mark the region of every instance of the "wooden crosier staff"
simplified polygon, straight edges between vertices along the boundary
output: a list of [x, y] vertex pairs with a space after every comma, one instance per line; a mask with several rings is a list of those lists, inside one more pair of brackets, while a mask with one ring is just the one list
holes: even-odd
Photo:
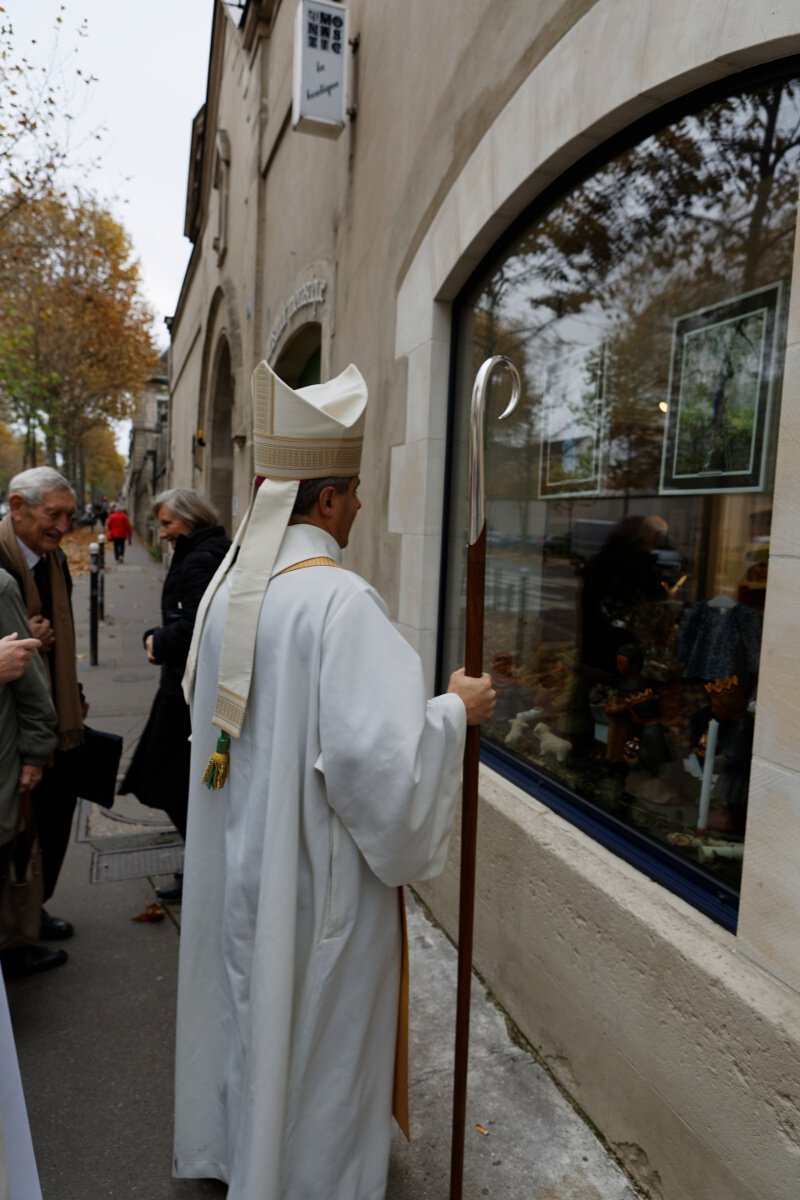
[[[462, 1190], [469, 1038], [470, 998], [473, 936], [480, 737], [480, 725], [467, 728], [463, 773], [457, 991], [450, 1200], [461, 1200]], [[467, 557], [466, 633], [465, 670], [467, 675], [478, 678], [482, 675], [486, 541], [484, 473], [484, 408], [489, 379], [496, 367], [504, 367], [512, 378], [512, 396], [500, 419], [506, 419], [516, 408], [521, 392], [520, 377], [514, 364], [505, 356], [494, 356], [483, 362], [476, 376], [471, 399], [469, 470], [469, 525]]]

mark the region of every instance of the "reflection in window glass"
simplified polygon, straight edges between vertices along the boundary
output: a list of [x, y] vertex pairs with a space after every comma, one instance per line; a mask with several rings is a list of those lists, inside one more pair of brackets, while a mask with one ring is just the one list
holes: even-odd
[[507, 424], [495, 420], [506, 398], [501, 374], [487, 414], [487, 557], [485, 659], [499, 692], [496, 716], [483, 735], [528, 765], [736, 887], [743, 855], [764, 601], [767, 586], [773, 483], [785, 327], [796, 219], [800, 146], [800, 84], [792, 79], [749, 88], [682, 118], [607, 163], [538, 216], [461, 303], [445, 654], [446, 666], [457, 665], [464, 651], [467, 402], [477, 368], [490, 355], [507, 354], [523, 374], [525, 400]]

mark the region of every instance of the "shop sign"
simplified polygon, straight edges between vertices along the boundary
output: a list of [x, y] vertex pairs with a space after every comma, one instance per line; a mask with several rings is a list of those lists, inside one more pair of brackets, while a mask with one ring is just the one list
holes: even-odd
[[291, 317], [302, 308], [311, 305], [315, 306], [324, 302], [327, 285], [325, 280], [313, 278], [297, 290], [281, 310], [269, 338], [266, 356], [269, 361], [276, 345], [283, 333]]
[[294, 56], [293, 105], [292, 123], [295, 130], [332, 138], [338, 137], [346, 123], [346, 102], [348, 27], [348, 9], [344, 4], [315, 0], [299, 0], [296, 16]]

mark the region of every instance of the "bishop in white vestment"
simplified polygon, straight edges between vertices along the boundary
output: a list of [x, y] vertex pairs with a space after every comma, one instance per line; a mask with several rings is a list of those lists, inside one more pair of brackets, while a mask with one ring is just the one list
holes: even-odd
[[[189, 668], [193, 727], [192, 774], [183, 897], [177, 1045], [175, 1175], [185, 1178], [212, 1177], [229, 1183], [229, 1200], [384, 1200], [388, 1164], [401, 954], [398, 885], [437, 874], [445, 864], [467, 723], [485, 719], [494, 705], [491, 684], [455, 673], [449, 693], [427, 701], [419, 658], [389, 621], [383, 602], [366, 582], [341, 566], [342, 550], [359, 505], [351, 457], [337, 470], [326, 457], [321, 491], [307, 512], [293, 515], [266, 562], [251, 547], [272, 537], [266, 525], [259, 533], [258, 499], [236, 565], [223, 564], [204, 601]], [[261, 381], [269, 391], [269, 422], [302, 400], [324, 408], [326, 396], [345, 434], [353, 429], [338, 381], [293, 393], [261, 364]], [[221, 727], [232, 734], [228, 780], [220, 790], [208, 790], [200, 781]], [[360, 399], [363, 380], [348, 376], [346, 390]], [[242, 650], [255, 603], [252, 653]], [[267, 581], [252, 581], [266, 568]]]

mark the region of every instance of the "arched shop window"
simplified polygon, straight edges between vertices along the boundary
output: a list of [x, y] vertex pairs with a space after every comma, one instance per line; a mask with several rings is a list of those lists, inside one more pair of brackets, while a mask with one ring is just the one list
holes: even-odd
[[457, 304], [446, 581], [441, 644], [443, 669], [463, 659], [468, 398], [479, 363], [498, 352], [510, 356], [523, 375], [525, 398], [510, 422], [499, 424], [502, 375], [487, 411], [487, 576], [485, 602], [485, 663], [499, 691], [496, 717], [483, 728], [485, 756], [500, 770], [723, 923], [733, 928], [746, 838], [747, 804], [764, 603], [768, 580], [774, 470], [800, 171], [800, 66], [796, 60], [766, 75], [742, 77], [663, 112], [581, 167], [542, 197], [473, 278]]

